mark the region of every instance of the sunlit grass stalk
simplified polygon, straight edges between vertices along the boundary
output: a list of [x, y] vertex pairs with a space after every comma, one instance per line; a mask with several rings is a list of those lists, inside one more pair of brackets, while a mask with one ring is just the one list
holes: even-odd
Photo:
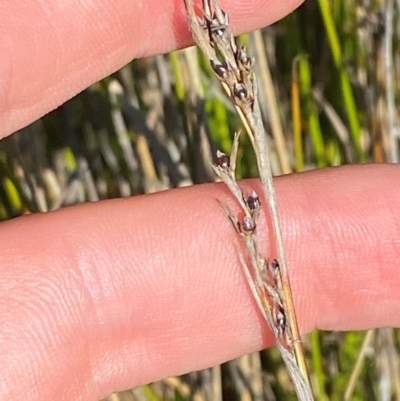
[[[261, 113], [258, 101], [256, 78], [253, 68], [254, 60], [248, 57], [244, 47], [238, 47], [231, 32], [228, 16], [219, 6], [217, 0], [203, 0], [202, 14], [198, 17], [191, 0], [185, 0], [188, 21], [192, 34], [233, 103], [240, 116], [253, 145], [264, 194], [268, 207], [267, 221], [272, 232], [270, 248], [271, 259], [259, 254], [256, 227], [261, 208], [260, 200], [255, 190], [249, 195], [242, 192], [235, 178], [236, 160], [239, 144], [239, 135], [235, 135], [232, 152], [229, 157], [221, 153], [217, 154], [217, 163], [214, 167], [214, 171], [227, 186], [241, 207], [244, 216], [238, 216], [227, 206], [221, 203], [221, 206], [245, 245], [249, 262], [239, 253], [240, 260], [257, 304], [275, 335], [278, 347], [295, 386], [296, 392], [300, 400], [307, 401], [313, 400], [305, 359], [298, 329], [287, 267], [284, 247], [269, 156], [269, 148], [261, 117]], [[278, 255], [278, 260], [273, 257]]]
[[354, 147], [359, 161], [365, 161], [365, 155], [361, 145], [361, 130], [357, 108], [351, 84], [349, 75], [344, 66], [341, 46], [338, 32], [336, 27], [329, 0], [318, 0], [318, 2], [325, 27], [329, 44], [333, 58], [339, 76], [342, 98], [349, 123]]
[[357, 360], [355, 364], [353, 369], [344, 394], [344, 401], [350, 401], [353, 395], [359, 377], [361, 373], [362, 366], [369, 349], [372, 345], [373, 340], [375, 335], [375, 330], [369, 330], [366, 334], [361, 348], [358, 355]]
[[393, 33], [394, 11], [394, 4], [393, 0], [387, 0], [385, 8], [385, 28], [384, 47], [385, 51], [384, 51], [386, 87], [386, 97], [387, 111], [388, 127], [390, 143], [390, 150], [389, 159], [391, 163], [399, 163], [399, 127], [397, 123], [395, 103], [395, 98], [393, 80]]
[[272, 133], [275, 143], [280, 163], [281, 171], [284, 175], [292, 172], [289, 155], [285, 139], [281, 122], [277, 98], [275, 91], [276, 88], [273, 83], [265, 46], [261, 31], [259, 29], [253, 33], [255, 53], [256, 59], [260, 66], [259, 84], [262, 88], [266, 97], [267, 102], [271, 128]]
[[302, 135], [301, 108], [298, 67], [299, 57], [296, 57], [293, 62], [292, 69], [291, 101], [292, 119], [293, 128], [294, 144], [295, 168], [296, 172], [300, 172], [304, 170], [304, 163], [303, 140]]
[[171, 68], [173, 74], [175, 85], [175, 90], [176, 96], [178, 100], [183, 101], [185, 95], [184, 82], [183, 84], [181, 62], [179, 59], [179, 53], [178, 51], [174, 51], [169, 54], [169, 56]]
[[315, 162], [319, 168], [325, 167], [327, 164], [324, 140], [319, 120], [318, 112], [312, 92], [311, 69], [307, 57], [301, 57], [298, 62], [299, 66], [299, 84], [303, 109], [306, 115], [309, 130], [314, 152]]
[[325, 384], [326, 380], [325, 375], [323, 368], [321, 347], [320, 340], [320, 334], [319, 330], [314, 330], [311, 334], [311, 352], [312, 358], [313, 372], [316, 378], [317, 388], [315, 392], [317, 401], [328, 401], [329, 399], [326, 393], [325, 388]]

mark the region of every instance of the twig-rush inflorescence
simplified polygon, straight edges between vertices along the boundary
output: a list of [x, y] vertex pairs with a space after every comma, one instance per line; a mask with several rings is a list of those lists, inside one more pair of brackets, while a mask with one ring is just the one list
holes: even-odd
[[228, 15], [219, 6], [217, 0], [202, 0], [202, 9], [199, 16], [196, 12], [192, 0], [184, 0], [190, 29], [195, 41], [209, 61], [212, 68], [227, 94], [231, 99], [242, 121], [254, 147], [264, 192], [268, 205], [268, 209], [274, 232], [274, 237], [278, 258], [268, 259], [259, 252], [257, 233], [257, 223], [261, 210], [260, 198], [255, 191], [246, 194], [241, 189], [235, 177], [236, 161], [239, 144], [239, 133], [235, 133], [231, 155], [217, 152], [217, 162], [213, 167], [216, 174], [227, 186], [241, 207], [242, 213], [236, 214], [226, 205], [221, 203], [221, 207], [244, 244], [246, 251], [246, 256], [239, 250], [239, 257], [251, 290], [259, 308], [274, 334], [283, 359], [292, 378], [299, 400], [309, 401], [313, 399], [298, 331], [286, 265], [269, 159], [267, 142], [257, 98], [257, 90], [255, 76], [253, 69], [254, 60], [247, 55], [245, 48], [237, 46], [229, 24]]

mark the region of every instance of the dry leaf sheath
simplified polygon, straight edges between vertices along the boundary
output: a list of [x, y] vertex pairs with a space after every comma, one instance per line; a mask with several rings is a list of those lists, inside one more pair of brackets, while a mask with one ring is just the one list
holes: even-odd
[[196, 14], [192, 0], [184, 0], [186, 8], [189, 26], [195, 41], [209, 61], [211, 66], [237, 110], [254, 147], [265, 197], [267, 201], [269, 214], [267, 218], [273, 230], [271, 249], [272, 254], [277, 254], [277, 258], [268, 259], [258, 251], [257, 222], [261, 209], [260, 199], [255, 191], [249, 194], [244, 194], [236, 181], [235, 174], [236, 159], [239, 143], [239, 134], [235, 134], [233, 147], [229, 156], [219, 152], [214, 170], [220, 179], [226, 184], [244, 212], [239, 217], [224, 204], [220, 204], [245, 246], [246, 256], [239, 250], [239, 257], [253, 294], [262, 313], [275, 335], [278, 347], [294, 383], [299, 400], [305, 401], [313, 399], [296, 320], [286, 263], [268, 151], [267, 139], [262, 122], [257, 96], [256, 80], [253, 69], [254, 60], [247, 56], [245, 49], [237, 46], [230, 27], [228, 16], [219, 6], [217, 0], [202, 0], [201, 15]]

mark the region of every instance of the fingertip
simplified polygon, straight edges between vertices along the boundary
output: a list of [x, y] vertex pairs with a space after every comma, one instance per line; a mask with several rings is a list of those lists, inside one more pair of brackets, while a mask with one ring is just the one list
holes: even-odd
[[[26, 2], [0, 2], [0, 54], [8, 55], [0, 59], [0, 74], [3, 78], [0, 94], [0, 138], [5, 136], [25, 126], [35, 119], [52, 110], [93, 83], [117, 70], [134, 58], [142, 57], [165, 52], [188, 45], [192, 42], [185, 15], [183, 0], [159, 1], [140, 1], [120, 0], [116, 2], [86, 1], [70, 0], [62, 2], [36, 1]], [[268, 0], [225, 1], [223, 5], [231, 16], [234, 29], [237, 33], [259, 28], [275, 21], [291, 11], [299, 4], [299, 0], [281, 2]], [[13, 28], [9, 26], [10, 17], [13, 21]]]
[[[51, 346], [53, 358], [45, 363], [35, 353], [38, 343], [26, 341], [24, 347], [36, 360], [40, 377], [46, 377], [47, 386], [56, 380], [62, 366], [76, 365], [81, 377], [91, 377], [104, 393], [210, 366], [272, 344], [272, 336], [258, 309], [239, 263], [240, 240], [215, 199], [225, 202], [236, 212], [238, 208], [223, 184], [209, 184], [146, 196], [102, 202], [64, 209], [59, 212], [12, 221], [1, 226], [4, 252], [0, 254], [3, 282], [17, 282], [21, 292], [27, 294], [36, 288], [25, 276], [46, 284], [40, 291], [51, 295], [48, 299], [51, 316], [27, 296], [18, 306], [14, 301], [15, 292], [1, 290], [12, 300], [0, 304], [0, 323], [18, 327], [21, 333], [31, 331], [44, 350]], [[315, 328], [340, 330], [399, 325], [400, 299], [398, 289], [400, 274], [398, 267], [400, 224], [400, 193], [392, 189], [400, 174], [399, 166], [376, 165], [332, 169], [278, 178], [275, 183], [294, 299], [301, 331], [305, 333]], [[1, 352], [16, 355], [21, 348], [20, 339], [1, 330], [6, 347]], [[269, 246], [264, 215], [258, 224], [260, 251], [267, 252]], [[59, 336], [77, 321], [84, 322], [77, 337]], [[36, 315], [46, 320], [46, 335], [39, 325], [34, 331], [28, 326]], [[240, 182], [243, 187], [261, 192], [258, 180]], [[90, 347], [90, 362], [85, 355], [83, 344]], [[59, 284], [64, 282], [71, 284], [68, 291]], [[36, 383], [27, 381], [28, 388]], [[59, 306], [63, 296], [67, 301]], [[80, 356], [75, 349], [83, 349]], [[59, 367], [51, 369], [52, 363]]]

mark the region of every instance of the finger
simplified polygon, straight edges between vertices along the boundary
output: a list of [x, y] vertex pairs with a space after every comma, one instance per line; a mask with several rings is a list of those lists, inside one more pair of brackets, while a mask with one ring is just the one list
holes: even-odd
[[[0, 341], [2, 388], [7, 385], [9, 399], [60, 399], [97, 399], [115, 390], [210, 366], [271, 344], [271, 335], [254, 302], [238, 261], [238, 239], [215, 199], [226, 202], [237, 211], [236, 206], [222, 184], [211, 184], [134, 198], [101, 202], [11, 221], [0, 227], [3, 251], [0, 255]], [[400, 167], [379, 165], [333, 169], [283, 177], [275, 180], [298, 320], [303, 333], [315, 328], [341, 330], [400, 325], [399, 267], [400, 193], [393, 184], [400, 179]], [[260, 241], [264, 251], [268, 248], [263, 217], [259, 225]], [[260, 190], [258, 181], [242, 182], [245, 187]]]
[[[127, 0], [113, 1], [88, 1], [70, 0], [61, 2], [52, 0], [15, 2], [0, 0], [0, 100], [0, 138], [13, 132], [53, 109], [91, 84], [115, 71], [134, 58], [168, 51], [192, 43], [185, 18], [183, 0], [160, 1], [156, 0], [138, 1]], [[229, 12], [236, 31], [241, 32], [264, 26], [275, 21], [291, 11], [299, 4], [301, 0], [292, 0], [283, 2], [270, 0], [226, 0], [223, 4]]]

